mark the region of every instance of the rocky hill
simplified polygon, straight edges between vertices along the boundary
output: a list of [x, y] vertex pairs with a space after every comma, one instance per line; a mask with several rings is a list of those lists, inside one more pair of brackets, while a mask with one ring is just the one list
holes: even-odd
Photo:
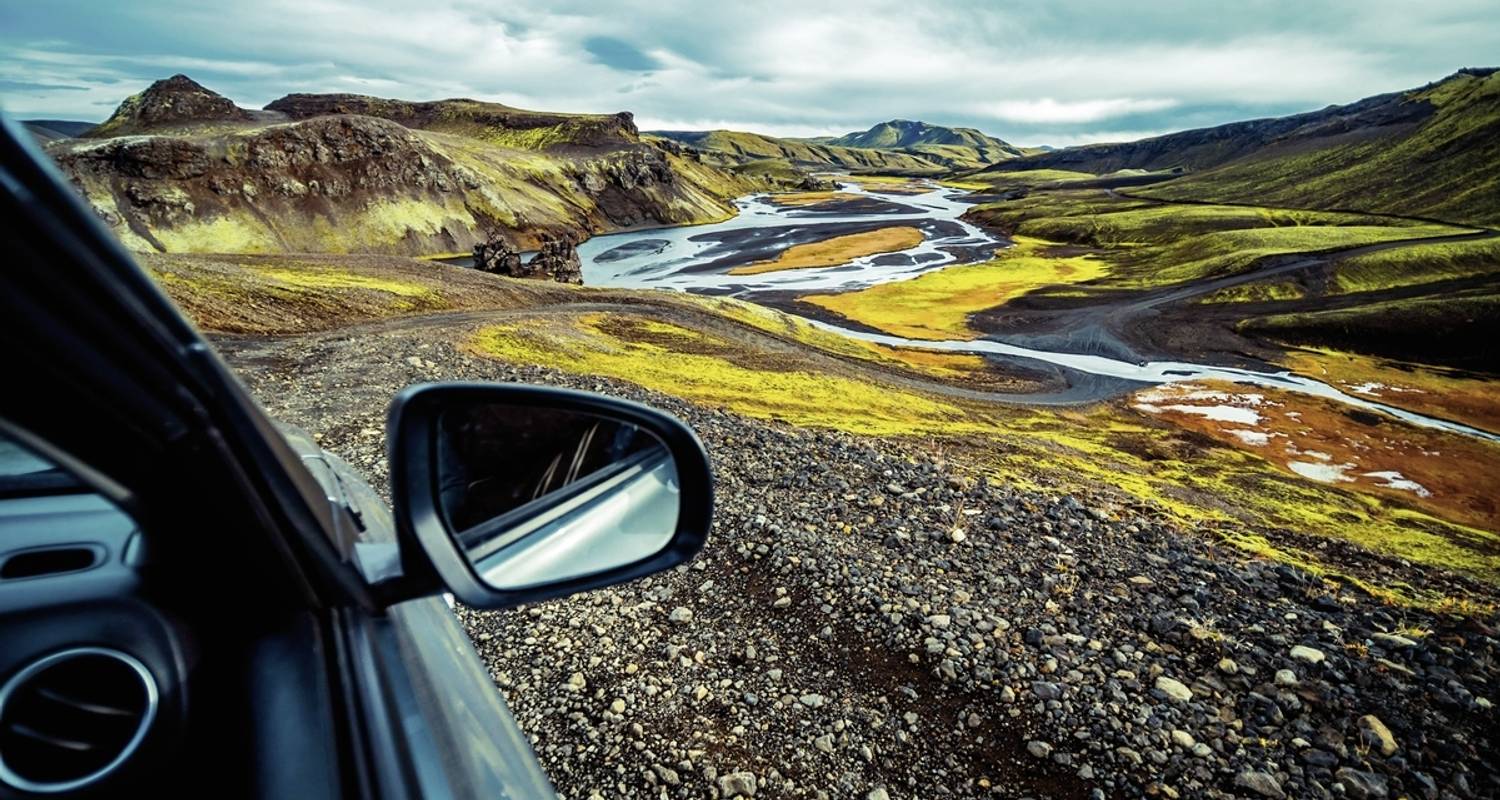
[[722, 218], [733, 212], [728, 199], [752, 190], [756, 184], [706, 164], [675, 148], [642, 143], [628, 115], [549, 115], [467, 100], [416, 103], [348, 95], [288, 95], [262, 111], [250, 111], [182, 76], [173, 76], [126, 100], [110, 119], [80, 139], [53, 141], [47, 150], [87, 200], [131, 249], [163, 252], [345, 252], [425, 254], [467, 251], [477, 242], [498, 239], [528, 250], [546, 238], [585, 235], [631, 226], [698, 222]]
[[182, 73], [157, 81], [142, 92], [128, 97], [105, 122], [81, 135], [97, 138], [164, 131], [184, 126], [214, 123], [248, 123], [256, 118], [250, 111], [240, 108], [227, 98], [204, 87]]
[[1122, 170], [1181, 171], [1185, 176], [1142, 192], [1166, 199], [1248, 203], [1417, 215], [1464, 223], [1494, 225], [1500, 219], [1500, 75], [1496, 69], [1468, 69], [1418, 89], [1375, 96], [1353, 103], [1285, 117], [1258, 119], [1164, 135], [1128, 143], [1086, 145], [1001, 162], [981, 172], [979, 176], [1045, 169], [1067, 170], [1101, 175]]

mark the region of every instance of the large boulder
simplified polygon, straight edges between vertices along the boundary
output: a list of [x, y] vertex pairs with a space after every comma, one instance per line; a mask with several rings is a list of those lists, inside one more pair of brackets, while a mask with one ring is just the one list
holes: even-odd
[[538, 253], [523, 264], [520, 254], [503, 240], [496, 239], [474, 246], [474, 267], [482, 271], [511, 277], [548, 280], [564, 283], [582, 284], [581, 263], [574, 240], [568, 237], [544, 240]]
[[473, 252], [474, 268], [484, 272], [515, 277], [520, 276], [523, 266], [520, 254], [502, 239], [494, 239], [474, 245]]
[[574, 242], [568, 238], [559, 238], [544, 241], [538, 253], [525, 266], [526, 277], [549, 279], [560, 283], [582, 284], [581, 261]]

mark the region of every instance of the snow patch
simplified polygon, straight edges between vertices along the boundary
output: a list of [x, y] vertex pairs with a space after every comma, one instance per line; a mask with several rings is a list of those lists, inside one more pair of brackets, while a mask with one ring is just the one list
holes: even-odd
[[1229, 422], [1246, 425], [1258, 425], [1261, 418], [1259, 413], [1253, 409], [1226, 405], [1198, 406], [1174, 404], [1161, 407], [1165, 410], [1189, 414], [1199, 415], [1215, 421]]
[[1335, 465], [1323, 463], [1299, 462], [1290, 462], [1286, 465], [1295, 473], [1304, 477], [1323, 483], [1350, 482], [1354, 480], [1343, 473], [1352, 468], [1354, 464], [1347, 464]]
[[1362, 473], [1364, 477], [1374, 478], [1381, 481], [1381, 487], [1413, 492], [1421, 497], [1430, 497], [1432, 493], [1420, 484], [1407, 478], [1398, 471], [1391, 470]]
[[1264, 446], [1268, 444], [1271, 434], [1266, 432], [1238, 429], [1233, 429], [1226, 431], [1231, 435], [1235, 436], [1247, 445], [1256, 446]]

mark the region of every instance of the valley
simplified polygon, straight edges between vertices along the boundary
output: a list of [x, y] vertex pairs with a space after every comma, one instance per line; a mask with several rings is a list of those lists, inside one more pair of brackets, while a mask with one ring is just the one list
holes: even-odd
[[[616, 589], [507, 612], [457, 610], [566, 794], [722, 795], [730, 769], [747, 770], [769, 796], [959, 796], [1238, 795], [1331, 796], [1386, 797], [1460, 779], [1493, 788], [1495, 626], [1500, 590], [1500, 363], [1487, 343], [1500, 335], [1500, 234], [1492, 207], [1499, 71], [1467, 69], [1433, 85], [1301, 115], [1045, 152], [965, 129], [895, 119], [849, 135], [795, 139], [724, 130], [638, 132], [630, 114], [551, 114], [468, 100], [411, 102], [354, 95], [291, 94], [252, 111], [180, 75], [152, 86], [91, 131], [50, 120], [36, 134], [78, 191], [277, 417], [297, 424], [384, 486], [383, 406], [402, 385], [425, 380], [522, 380], [604, 392], [666, 407], [698, 428], [716, 461], [721, 511], [709, 548], [692, 566]], [[487, 273], [484, 247], [517, 256], [562, 242], [583, 285]], [[1366, 735], [1372, 714], [1394, 729], [1399, 749]]]

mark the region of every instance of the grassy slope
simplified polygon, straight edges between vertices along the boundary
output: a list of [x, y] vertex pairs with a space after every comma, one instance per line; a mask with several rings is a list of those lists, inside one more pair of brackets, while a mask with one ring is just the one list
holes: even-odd
[[1359, 210], [1430, 217], [1468, 224], [1500, 225], [1500, 93], [1500, 71], [1483, 77], [1463, 73], [1426, 89], [1409, 93], [1407, 102], [1429, 102], [1437, 111], [1415, 130], [1363, 137], [1331, 137], [1290, 148], [1268, 147], [1262, 152], [1140, 192], [1159, 198]]
[[[511, 279], [429, 261], [397, 256], [296, 254], [147, 254], [137, 255], [142, 264], [175, 303], [203, 329], [225, 333], [278, 335], [326, 330], [389, 318], [449, 311], [508, 310], [561, 304], [616, 301], [639, 302], [640, 294], [530, 280]], [[986, 369], [984, 360], [976, 356], [897, 348], [850, 339], [817, 328], [799, 318], [739, 300], [670, 293], [648, 295], [653, 302], [664, 308], [720, 318], [806, 346], [810, 350], [920, 375], [969, 382]]]
[[141, 254], [136, 257], [167, 294], [200, 328], [219, 332], [253, 334], [279, 334], [326, 330], [381, 318], [442, 311], [513, 308], [559, 301], [572, 295], [570, 288], [551, 283], [508, 280], [474, 271], [397, 256], [178, 254]]
[[1271, 208], [1203, 205], [1180, 206], [1118, 196], [1095, 190], [1038, 191], [1019, 199], [978, 206], [968, 214], [971, 219], [1021, 235], [1092, 248], [1108, 267], [1106, 274], [1092, 284], [1100, 289], [1149, 288], [1241, 272], [1264, 256], [1345, 248], [1366, 244], [1460, 233], [1459, 228], [1367, 215]]
[[1350, 352], [1487, 370], [1496, 362], [1492, 351], [1480, 343], [1500, 341], [1500, 293], [1490, 288], [1396, 301], [1374, 302], [1350, 308], [1281, 313], [1254, 318], [1241, 324], [1242, 331], [1289, 344], [1329, 347]]
[[1337, 265], [1326, 292], [1333, 295], [1351, 294], [1485, 276], [1500, 275], [1500, 237], [1476, 241], [1429, 243], [1365, 254], [1344, 260]]
[[[1500, 324], [1500, 238], [1469, 241], [1420, 243], [1337, 260], [1326, 278], [1309, 286], [1302, 279], [1274, 279], [1242, 285], [1204, 298], [1205, 302], [1265, 302], [1307, 300], [1303, 303], [1270, 307], [1262, 316], [1244, 321], [1240, 330], [1289, 344], [1320, 346], [1414, 362], [1435, 362], [1474, 370], [1493, 371], [1497, 362], [1490, 349], [1473, 345], [1495, 337]], [[1403, 395], [1390, 401], [1405, 406], [1418, 398]], [[1329, 301], [1341, 304], [1338, 308], [1323, 308]]]
[[1043, 168], [1008, 172], [1002, 172], [964, 175], [942, 181], [945, 185], [982, 192], [1043, 187], [1055, 187], [1067, 183], [1094, 179], [1098, 177], [1090, 173], [1061, 169]]

